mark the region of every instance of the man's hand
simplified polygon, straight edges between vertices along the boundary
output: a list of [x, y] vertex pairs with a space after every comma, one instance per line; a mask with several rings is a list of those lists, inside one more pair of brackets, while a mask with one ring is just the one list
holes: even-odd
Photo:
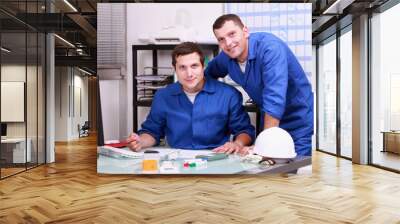
[[133, 133], [126, 139], [128, 148], [134, 151], [139, 151], [143, 148], [142, 147], [140, 136], [135, 133]]
[[239, 152], [238, 152], [241, 156], [245, 156], [251, 153], [252, 153], [253, 149], [254, 149], [254, 145], [250, 146], [247, 146], [243, 147], [241, 151]]
[[279, 127], [280, 120], [277, 119], [271, 116], [266, 113], [265, 112], [264, 119], [264, 129], [265, 129], [273, 127]]
[[243, 145], [237, 142], [226, 142], [225, 144], [212, 150], [213, 152], [220, 153], [224, 153], [228, 154], [235, 153], [240, 153], [244, 147], [243, 146]]

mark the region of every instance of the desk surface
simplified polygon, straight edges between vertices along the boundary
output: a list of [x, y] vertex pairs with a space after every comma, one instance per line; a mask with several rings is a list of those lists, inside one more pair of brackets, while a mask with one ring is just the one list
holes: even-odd
[[[250, 163], [241, 162], [240, 157], [236, 155], [231, 155], [226, 159], [214, 161], [209, 161], [205, 167], [195, 167], [183, 168], [183, 159], [178, 159], [173, 163], [178, 167], [178, 171], [173, 173], [163, 173], [158, 172], [155, 174], [256, 174], [263, 173], [267, 174], [278, 173], [287, 173], [305, 166], [311, 165], [311, 156], [303, 157], [296, 157], [292, 162], [284, 164], [277, 164], [272, 166], [268, 166]], [[99, 154], [98, 153], [97, 162], [97, 172], [104, 174], [142, 174], [142, 159], [120, 158], [115, 158]], [[149, 148], [151, 149], [160, 150], [159, 148]]]
[[[23, 142], [26, 140], [23, 138], [4, 138], [6, 139], [1, 139], [1, 143], [16, 143]], [[29, 137], [28, 140], [29, 142]]]
[[381, 133], [385, 133], [386, 135], [386, 133], [391, 134], [400, 134], [400, 131], [398, 130], [393, 130], [389, 131], [381, 131]]

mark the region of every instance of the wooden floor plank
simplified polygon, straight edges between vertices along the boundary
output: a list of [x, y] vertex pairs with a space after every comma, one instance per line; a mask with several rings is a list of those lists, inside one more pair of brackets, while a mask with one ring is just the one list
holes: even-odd
[[400, 175], [369, 166], [355, 165], [348, 161], [318, 152], [313, 152], [313, 161], [312, 174], [291, 175], [179, 176], [102, 175], [96, 174], [96, 140], [94, 136], [67, 143], [56, 143], [56, 163], [42, 166], [0, 181], [0, 223], [180, 223], [400, 223]]

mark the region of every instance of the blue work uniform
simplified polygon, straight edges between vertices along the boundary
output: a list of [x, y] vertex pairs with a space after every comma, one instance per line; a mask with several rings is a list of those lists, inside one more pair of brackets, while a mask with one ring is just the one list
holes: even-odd
[[147, 133], [154, 137], [158, 145], [161, 138], [166, 136], [166, 140], [169, 146], [173, 148], [194, 149], [211, 149], [222, 145], [229, 141], [231, 133], [235, 137], [242, 133], [247, 133], [254, 142], [255, 134], [255, 128], [251, 125], [249, 116], [244, 110], [242, 103], [242, 96], [235, 88], [210, 78], [205, 81], [203, 89], [197, 95], [193, 104], [184, 92], [181, 84], [177, 82], [157, 91], [154, 97], [151, 109], [139, 133]]
[[295, 143], [295, 148], [298, 155], [311, 155], [311, 140], [313, 132], [313, 95], [311, 86], [302, 68], [297, 59], [288, 46], [281, 40], [275, 36], [269, 33], [252, 33], [249, 37], [248, 56], [244, 75], [241, 70], [236, 59], [231, 59], [225, 52], [220, 52], [208, 65], [205, 71], [206, 77], [223, 77], [229, 74], [233, 81], [241, 85], [251, 98], [261, 109], [263, 113], [261, 123], [263, 128], [264, 112], [280, 121], [279, 126], [290, 133]]

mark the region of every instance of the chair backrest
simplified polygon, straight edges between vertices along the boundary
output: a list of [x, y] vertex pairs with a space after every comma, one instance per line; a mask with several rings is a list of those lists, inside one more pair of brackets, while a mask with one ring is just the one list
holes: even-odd
[[82, 129], [89, 129], [90, 128], [89, 121], [85, 121], [84, 126], [83, 124]]

